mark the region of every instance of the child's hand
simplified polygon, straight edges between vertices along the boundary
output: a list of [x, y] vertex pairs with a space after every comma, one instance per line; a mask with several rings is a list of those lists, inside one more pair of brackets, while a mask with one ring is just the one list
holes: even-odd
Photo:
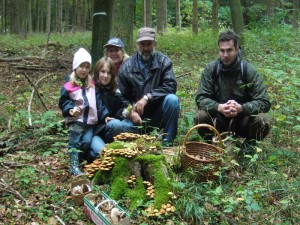
[[77, 107], [73, 107], [75, 108], [69, 110], [69, 114], [74, 117], [76, 117], [80, 115], [81, 113], [81, 108]]
[[105, 123], [108, 123], [109, 121], [115, 119], [112, 117], [106, 117], [105, 119]]

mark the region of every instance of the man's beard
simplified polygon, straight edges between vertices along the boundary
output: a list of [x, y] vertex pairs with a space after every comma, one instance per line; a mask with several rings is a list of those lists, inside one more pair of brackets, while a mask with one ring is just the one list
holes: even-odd
[[154, 49], [150, 52], [147, 52], [143, 53], [139, 50], [138, 49], [138, 53], [142, 58], [143, 60], [147, 62], [148, 61], [152, 58], [153, 55], [155, 50]]

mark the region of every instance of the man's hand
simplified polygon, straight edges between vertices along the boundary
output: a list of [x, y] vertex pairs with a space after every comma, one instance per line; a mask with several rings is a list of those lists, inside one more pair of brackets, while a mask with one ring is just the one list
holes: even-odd
[[218, 112], [222, 113], [225, 117], [236, 117], [238, 113], [242, 112], [242, 105], [241, 105], [234, 100], [229, 100], [227, 103], [221, 104], [218, 105]]
[[133, 110], [137, 112], [140, 116], [142, 116], [144, 112], [144, 107], [146, 106], [147, 102], [147, 100], [146, 100], [143, 98], [139, 100], [134, 106]]
[[133, 110], [132, 110], [129, 116], [131, 121], [136, 125], [142, 125], [142, 120], [139, 114]]

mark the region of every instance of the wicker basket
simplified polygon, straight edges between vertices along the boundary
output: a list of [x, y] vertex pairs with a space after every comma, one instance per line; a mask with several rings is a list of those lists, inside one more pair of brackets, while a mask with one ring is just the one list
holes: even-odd
[[[223, 154], [223, 149], [222, 151], [223, 146], [222, 139], [218, 131], [213, 127], [207, 124], [198, 124], [190, 129], [186, 135], [184, 140], [183, 147], [183, 153], [181, 158], [181, 162], [183, 167], [183, 169], [192, 168], [199, 174], [199, 181], [201, 182], [210, 180], [214, 180], [218, 176], [214, 173], [217, 172], [221, 163], [221, 158]], [[218, 137], [219, 143], [219, 147], [209, 144], [203, 142], [187, 141], [192, 131], [200, 128], [208, 128], [214, 131]]]
[[[86, 175], [84, 173], [73, 178], [73, 180], [71, 184], [71, 195], [73, 199], [74, 200], [76, 205], [79, 206], [83, 205], [84, 201], [84, 196], [92, 192], [92, 189], [90, 181]], [[88, 189], [89, 190], [82, 192], [84, 193], [76, 194], [75, 194], [73, 190], [76, 186], [83, 187], [87, 187]]]

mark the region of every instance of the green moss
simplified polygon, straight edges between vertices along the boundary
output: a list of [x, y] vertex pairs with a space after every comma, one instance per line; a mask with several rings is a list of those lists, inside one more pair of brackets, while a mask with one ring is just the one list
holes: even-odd
[[113, 149], [123, 149], [125, 147], [126, 143], [126, 142], [119, 141], [115, 141], [111, 143], [108, 145], [108, 148]]
[[158, 155], [148, 154], [145, 154], [141, 155], [137, 157], [136, 156], [136, 160], [144, 164], [149, 164], [154, 162], [161, 161], [165, 159], [165, 156], [163, 155]]
[[125, 193], [129, 190], [129, 188], [127, 184], [127, 178], [131, 175], [131, 171], [129, 166], [130, 160], [122, 157], [116, 157], [115, 161], [115, 165], [112, 170], [111, 175], [111, 191], [110, 196], [115, 199], [120, 199], [123, 195], [124, 197]]
[[127, 195], [127, 197], [129, 197], [131, 201], [130, 208], [129, 210], [132, 212], [137, 206], [141, 205], [142, 202], [146, 200], [146, 191], [145, 186], [144, 186], [142, 177], [138, 177], [135, 185], [133, 189], [128, 190]]

